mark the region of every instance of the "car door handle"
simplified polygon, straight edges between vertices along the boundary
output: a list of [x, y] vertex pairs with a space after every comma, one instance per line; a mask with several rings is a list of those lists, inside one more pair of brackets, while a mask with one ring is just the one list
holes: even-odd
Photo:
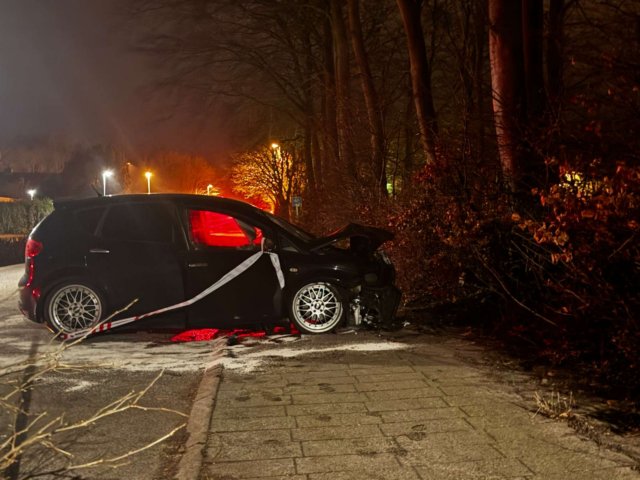
[[188, 266], [191, 268], [208, 267], [208, 264], [206, 263], [190, 263]]
[[90, 249], [90, 253], [95, 253], [108, 254], [110, 253], [109, 250], [102, 249], [96, 248], [92, 248], [94, 249]]

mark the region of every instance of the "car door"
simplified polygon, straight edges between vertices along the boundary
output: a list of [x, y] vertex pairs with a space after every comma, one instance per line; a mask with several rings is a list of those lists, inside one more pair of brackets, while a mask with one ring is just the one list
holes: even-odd
[[231, 212], [199, 207], [191, 207], [186, 205], [184, 214], [190, 245], [184, 260], [187, 273], [186, 290], [186, 298], [192, 298], [209, 287], [243, 262], [254, 255], [259, 254], [257, 261], [245, 271], [220, 288], [189, 307], [188, 321], [190, 327], [212, 327], [233, 328], [240, 325], [257, 324], [278, 318], [281, 314], [282, 294], [274, 267], [268, 255], [261, 253], [261, 242], [264, 237], [269, 238], [270, 232], [250, 220], [236, 216]]
[[184, 287], [184, 276], [180, 252], [186, 245], [183, 232], [180, 227], [175, 206], [169, 203], [149, 202], [110, 205], [104, 217], [86, 259], [89, 268], [103, 272], [107, 280], [107, 293], [109, 308], [112, 312], [125, 306], [135, 299], [138, 301], [125, 313], [119, 316], [139, 315], [182, 302], [185, 298]]

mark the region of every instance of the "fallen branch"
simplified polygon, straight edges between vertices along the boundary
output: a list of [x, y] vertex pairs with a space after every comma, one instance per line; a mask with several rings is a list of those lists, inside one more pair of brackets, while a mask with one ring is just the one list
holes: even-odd
[[[186, 423], [175, 428], [168, 433], [141, 447], [111, 458], [104, 458], [78, 465], [71, 464], [74, 455], [60, 446], [56, 440], [57, 436], [86, 428], [108, 417], [131, 410], [141, 410], [147, 412], [163, 412], [184, 417], [189, 417], [185, 413], [168, 408], [143, 406], [139, 403], [164, 374], [164, 369], [147, 385], [141, 391], [132, 391], [99, 409], [89, 417], [70, 424], [65, 423], [65, 414], [51, 418], [47, 412], [42, 412], [27, 422], [29, 414], [27, 396], [34, 387], [34, 381], [52, 372], [64, 373], [80, 371], [87, 368], [96, 368], [96, 365], [70, 365], [61, 363], [61, 359], [65, 351], [85, 340], [88, 334], [69, 342], [65, 341], [52, 351], [39, 354], [0, 368], [0, 379], [6, 379], [0, 385], [10, 390], [0, 398], [0, 411], [15, 418], [13, 425], [8, 425], [10, 431], [5, 435], [0, 435], [0, 478], [4, 478], [3, 474], [15, 468], [27, 451], [39, 447], [47, 449], [64, 458], [65, 464], [58, 472], [82, 469], [103, 465], [116, 468], [125, 464], [121, 462], [164, 441], [186, 426]], [[130, 308], [138, 300], [134, 300], [124, 308], [115, 312], [97, 325], [109, 322], [114, 317]], [[22, 379], [13, 378], [22, 372]], [[48, 344], [49, 348], [57, 337]], [[12, 477], [17, 474], [14, 470]]]

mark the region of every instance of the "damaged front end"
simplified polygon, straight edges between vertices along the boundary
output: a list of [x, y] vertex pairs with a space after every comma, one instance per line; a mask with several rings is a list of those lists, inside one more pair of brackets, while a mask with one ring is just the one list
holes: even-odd
[[395, 269], [384, 250], [377, 250], [374, 256], [374, 261], [370, 262], [368, 271], [364, 276], [362, 285], [352, 290], [350, 297], [350, 326], [363, 326], [375, 328], [389, 328], [393, 323], [399, 307], [402, 295], [400, 291], [395, 284]]
[[393, 239], [393, 234], [385, 230], [373, 227], [368, 227], [357, 224], [349, 224], [339, 230], [326, 237], [314, 240], [312, 251], [317, 251], [332, 245], [336, 246], [341, 242], [347, 241], [349, 250], [353, 256], [357, 257], [362, 269], [362, 275], [361, 284], [351, 290], [349, 297], [350, 309], [349, 326], [367, 326], [377, 328], [387, 328], [391, 326], [396, 315], [402, 296], [400, 290], [395, 286], [396, 274], [395, 268], [384, 250], [379, 247], [385, 243]]

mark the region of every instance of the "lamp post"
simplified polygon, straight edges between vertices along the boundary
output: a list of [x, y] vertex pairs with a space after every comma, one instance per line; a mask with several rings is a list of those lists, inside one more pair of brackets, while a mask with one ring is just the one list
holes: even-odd
[[35, 193], [36, 195], [36, 190], [32, 189], [33, 190], [28, 190], [27, 192], [30, 196], [31, 201], [33, 201], [34, 197]]
[[148, 187], [148, 194], [152, 193], [151, 192], [150, 185], [150, 180], [152, 176], [152, 173], [150, 172], [146, 172], [145, 175], [146, 179], [147, 177]]
[[210, 183], [207, 187], [207, 195], [210, 195], [210, 191], [212, 187], [213, 189], [213, 185], [211, 184]]
[[112, 172], [111, 170], [107, 170], [102, 173], [103, 181], [103, 196], [106, 196], [106, 180], [107, 178], [112, 176]]
[[272, 150], [273, 148], [275, 159], [279, 162], [282, 160], [280, 148], [280, 146], [279, 144], [274, 142], [271, 145]]

